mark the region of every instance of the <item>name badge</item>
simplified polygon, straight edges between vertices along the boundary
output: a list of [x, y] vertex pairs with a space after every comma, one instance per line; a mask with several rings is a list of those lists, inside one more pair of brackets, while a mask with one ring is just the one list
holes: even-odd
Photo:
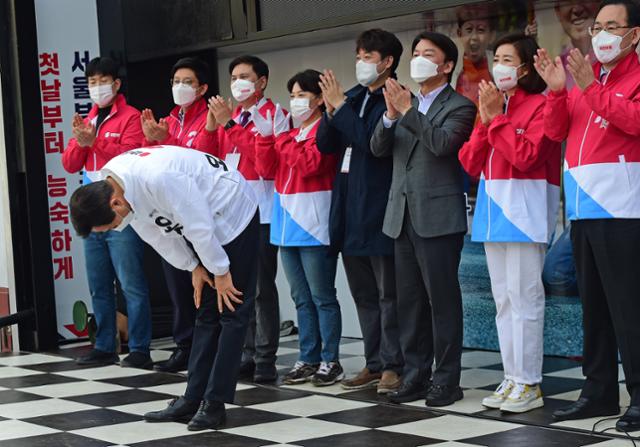
[[225, 162], [228, 168], [230, 169], [237, 170], [240, 162], [241, 154], [239, 153], [228, 153], [225, 158]]
[[350, 146], [346, 148], [343, 159], [341, 167], [341, 173], [349, 173], [351, 158], [352, 151], [352, 147]]

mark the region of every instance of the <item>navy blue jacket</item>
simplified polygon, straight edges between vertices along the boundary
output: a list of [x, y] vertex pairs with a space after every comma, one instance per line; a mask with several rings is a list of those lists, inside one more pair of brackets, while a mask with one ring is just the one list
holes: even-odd
[[[317, 148], [323, 153], [337, 153], [339, 157], [338, 171], [334, 183], [330, 215], [330, 239], [332, 248], [346, 255], [358, 256], [393, 255], [393, 240], [382, 233], [382, 226], [392, 178], [392, 158], [375, 158], [370, 151], [370, 139], [386, 107], [381, 88], [370, 93], [362, 118], [358, 117], [368, 88], [358, 85], [346, 92], [347, 99], [344, 105], [330, 119], [325, 113], [319, 126], [316, 137]], [[349, 174], [340, 173], [345, 152], [348, 146], [352, 146], [352, 151]]]

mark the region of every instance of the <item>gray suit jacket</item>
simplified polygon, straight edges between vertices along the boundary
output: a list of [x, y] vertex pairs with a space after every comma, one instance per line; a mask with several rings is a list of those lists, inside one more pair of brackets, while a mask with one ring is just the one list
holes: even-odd
[[381, 118], [371, 140], [371, 152], [378, 157], [393, 156], [393, 174], [383, 227], [384, 234], [397, 239], [401, 233], [405, 211], [407, 206], [413, 227], [419, 236], [427, 238], [467, 231], [466, 206], [463, 192], [462, 169], [458, 159], [458, 152], [472, 132], [476, 115], [476, 105], [447, 86], [435, 99], [426, 115], [418, 112], [418, 98], [413, 98], [413, 107], [390, 128], [385, 128]]

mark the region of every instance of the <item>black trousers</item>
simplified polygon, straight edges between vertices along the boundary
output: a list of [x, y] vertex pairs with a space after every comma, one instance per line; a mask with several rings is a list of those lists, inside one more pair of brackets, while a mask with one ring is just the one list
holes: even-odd
[[173, 307], [173, 337], [174, 341], [179, 348], [190, 349], [192, 341], [193, 332], [195, 321], [196, 311], [193, 299], [194, 292], [192, 284], [191, 272], [176, 268], [162, 258], [162, 265], [169, 294]]
[[235, 240], [223, 247], [230, 261], [230, 270], [235, 288], [243, 293], [243, 304], [236, 305], [234, 313], [226, 308], [219, 314], [216, 291], [205, 285], [201, 304], [197, 314], [189, 363], [187, 387], [184, 397], [192, 402], [203, 400], [233, 403], [235, 391], [242, 353], [242, 348], [250, 318], [254, 310], [258, 267], [257, 256], [259, 244], [259, 215], [257, 212], [250, 224]]
[[619, 404], [618, 369], [618, 350], [622, 361], [627, 386], [633, 405], [640, 405], [640, 293], [638, 285], [640, 280], [640, 219], [594, 219], [572, 221], [571, 233], [576, 267], [578, 287], [583, 306], [584, 349], [583, 373], [586, 377], [581, 396], [596, 399], [604, 403]]
[[398, 374], [402, 373], [403, 362], [399, 339], [397, 308], [394, 256], [343, 256], [343, 262], [350, 290], [356, 305], [360, 326], [363, 336], [366, 367], [371, 372], [393, 371]]
[[276, 283], [278, 247], [270, 244], [270, 224], [260, 224], [260, 239], [257, 293], [255, 304], [255, 310], [251, 318], [244, 346], [243, 361], [254, 360], [256, 364], [264, 364], [275, 365], [279, 341], [280, 326], [279, 297]]
[[[431, 377], [436, 385], [458, 386], [460, 381], [463, 332], [462, 303], [458, 272], [464, 239], [464, 233], [454, 234], [430, 238], [422, 238], [415, 232], [408, 211], [405, 217], [401, 234], [395, 241], [395, 254], [398, 308], [398, 318], [400, 325], [400, 342], [405, 362], [403, 380], [425, 382]], [[432, 365], [435, 357], [435, 369], [432, 375]]]

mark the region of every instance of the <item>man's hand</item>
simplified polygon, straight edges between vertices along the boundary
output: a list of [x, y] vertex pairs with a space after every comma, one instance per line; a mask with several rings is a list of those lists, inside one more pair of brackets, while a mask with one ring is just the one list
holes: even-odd
[[222, 125], [225, 125], [232, 117], [233, 107], [231, 99], [227, 101], [221, 96], [216, 96], [209, 99], [209, 109], [215, 118], [216, 121]]
[[225, 306], [234, 313], [235, 309], [233, 303], [242, 304], [243, 302], [240, 298], [243, 294], [234, 287], [231, 274], [228, 272], [223, 275], [215, 275], [215, 288], [217, 292], [218, 304], [218, 309], [221, 314]]
[[[390, 78], [385, 81], [385, 100], [387, 100], [396, 111], [404, 115], [412, 108], [411, 100], [411, 94], [410, 90], [405, 88], [395, 79]], [[387, 117], [391, 119], [391, 114], [394, 112], [389, 112], [389, 107], [388, 110]]]
[[80, 147], [90, 147], [94, 144], [96, 137], [96, 129], [94, 125], [90, 124], [88, 125], [83, 123], [79, 124], [72, 127], [72, 133], [74, 136]]
[[392, 103], [389, 95], [386, 89], [387, 88], [383, 88], [383, 94], [385, 101], [386, 106], [386, 110], [385, 114], [387, 118], [391, 120], [395, 120], [399, 118], [399, 114], [398, 110], [394, 107]]
[[210, 287], [215, 288], [215, 285], [208, 272], [203, 266], [199, 264], [192, 272], [192, 283], [194, 291], [194, 303], [197, 310], [200, 306], [202, 301], [202, 294], [205, 284], [208, 284]]
[[538, 73], [546, 83], [550, 90], [558, 92], [565, 88], [566, 82], [566, 73], [562, 64], [560, 57], [556, 57], [553, 61], [546, 50], [546, 49], [537, 49], [537, 55], [534, 55], [534, 67]]
[[160, 123], [156, 121], [152, 111], [149, 109], [144, 109], [141, 114], [141, 121], [142, 129], [146, 139], [151, 142], [160, 142], [165, 140], [168, 136], [168, 124], [165, 119], [160, 119]]
[[503, 94], [499, 91], [493, 83], [482, 80], [479, 85], [480, 103], [482, 104], [481, 111], [481, 119], [484, 125], [488, 125], [498, 116], [504, 114], [504, 104], [505, 102]]
[[343, 88], [342, 87], [336, 78], [332, 70], [324, 70], [324, 74], [320, 74], [320, 80], [319, 85], [321, 89], [325, 103], [332, 111], [341, 107], [344, 103], [346, 99]]
[[567, 61], [568, 61], [567, 69], [573, 77], [576, 83], [581, 90], [585, 90], [589, 85], [595, 81], [592, 65], [588, 55], [584, 56], [579, 49], [575, 48], [570, 51]]

